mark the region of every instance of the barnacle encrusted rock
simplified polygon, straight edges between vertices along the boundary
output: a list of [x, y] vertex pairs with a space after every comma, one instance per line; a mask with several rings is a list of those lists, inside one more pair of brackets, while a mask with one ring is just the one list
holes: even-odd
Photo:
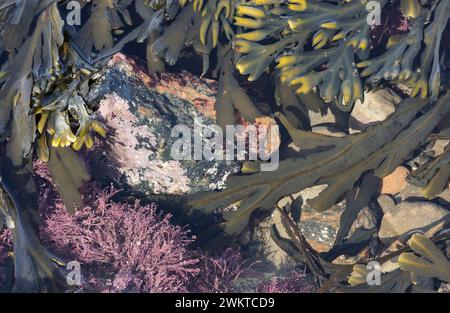
[[134, 61], [118, 53], [109, 63], [102, 78], [91, 89], [87, 97], [91, 103], [98, 103], [97, 117], [108, 127], [108, 139], [89, 152], [88, 162], [95, 179], [107, 183], [112, 181], [132, 192], [150, 194], [169, 194], [178, 195], [195, 192], [222, 189], [227, 176], [240, 169], [236, 162], [197, 160], [174, 160], [171, 154], [171, 148], [176, 139], [170, 135], [174, 125], [184, 125], [194, 132], [194, 118], [202, 118], [203, 125], [210, 125], [214, 123], [215, 114], [214, 109], [215, 82], [184, 73], [176, 74], [148, 75], [137, 66]]

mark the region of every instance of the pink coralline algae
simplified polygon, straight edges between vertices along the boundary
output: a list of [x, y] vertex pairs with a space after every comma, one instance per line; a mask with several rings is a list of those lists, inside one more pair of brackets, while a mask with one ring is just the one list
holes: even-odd
[[[65, 262], [76, 261], [80, 262], [83, 279], [79, 290], [83, 292], [205, 292], [223, 293], [236, 291], [236, 281], [244, 276], [252, 266], [236, 249], [229, 248], [217, 255], [211, 256], [198, 249], [192, 249], [188, 246], [195, 241], [195, 237], [190, 235], [187, 228], [170, 224], [171, 214], [162, 214], [155, 205], [142, 205], [137, 201], [132, 204], [120, 203], [111, 200], [118, 193], [112, 187], [106, 190], [102, 190], [91, 184], [85, 186], [83, 192], [86, 205], [74, 214], [68, 213], [56, 190], [45, 163], [37, 161], [33, 164], [39, 191], [39, 208], [42, 219], [40, 235], [46, 247], [55, 255]], [[288, 278], [274, 278], [259, 285], [257, 291], [271, 293], [313, 292], [313, 287], [305, 280], [305, 272], [295, 272]], [[0, 282], [5, 280], [5, 262], [13, 248], [12, 235], [10, 230], [4, 228], [0, 233]]]
[[262, 282], [257, 288], [257, 292], [266, 293], [310, 293], [314, 291], [313, 285], [306, 280], [306, 276], [304, 271], [294, 271], [287, 277], [283, 278], [275, 277], [270, 280]]
[[101, 193], [93, 204], [77, 211], [74, 216], [68, 213], [61, 202], [57, 202], [53, 212], [45, 219], [41, 232], [44, 241], [51, 250], [69, 260], [78, 260], [85, 270], [85, 290], [105, 292], [232, 292], [235, 282], [248, 267], [237, 250], [228, 249], [218, 256], [209, 256], [202, 251], [189, 249], [188, 245], [196, 239], [184, 228], [170, 224], [170, 214], [159, 214], [155, 205], [141, 206], [137, 201], [133, 205], [117, 203], [110, 200], [115, 191], [109, 190]]
[[12, 252], [13, 248], [12, 232], [10, 229], [4, 228], [5, 229], [0, 229], [0, 286], [5, 280], [5, 270], [3, 267], [5, 264], [9, 253]]
[[190, 288], [193, 292], [208, 293], [222, 293], [233, 292], [235, 283], [238, 278], [252, 266], [244, 261], [242, 256], [236, 249], [228, 248], [220, 255], [211, 257], [200, 252], [199, 257], [200, 262], [198, 266], [200, 270], [199, 273]]
[[200, 261], [190, 251], [187, 246], [195, 239], [183, 227], [171, 225], [169, 221], [170, 215], [157, 214], [157, 209], [154, 205], [142, 206], [137, 202], [131, 205], [112, 202], [111, 198], [114, 194], [113, 189], [101, 193], [97, 200], [91, 205], [79, 210], [73, 215], [69, 214], [60, 202], [56, 204], [54, 212], [44, 221], [41, 234], [47, 245], [56, 253], [70, 259], [79, 261], [87, 270], [85, 280], [103, 292], [187, 292], [186, 287], [190, 279], [194, 278], [199, 272], [197, 265]]
[[10, 229], [5, 228], [1, 230], [0, 231], [0, 263], [2, 263], [7, 256], [10, 251], [12, 251], [12, 233]]
[[85, 202], [89, 204], [72, 214], [68, 213], [58, 195], [44, 163], [37, 161], [34, 165], [38, 185], [40, 189], [40, 197], [39, 206], [42, 218], [42, 223], [40, 231], [41, 238], [49, 250], [67, 262], [75, 260], [80, 262], [83, 278], [81, 291], [98, 292], [229, 292], [233, 290], [233, 284], [248, 267], [239, 252], [233, 249], [226, 249], [223, 253], [216, 256], [210, 256], [198, 249], [192, 249], [188, 246], [195, 241], [195, 237], [190, 235], [187, 228], [170, 224], [171, 214], [162, 214], [155, 205], [141, 205], [138, 201], [132, 204], [118, 203], [111, 199], [118, 193], [112, 188], [103, 191], [92, 184], [85, 186], [83, 191]]
[[[232, 292], [236, 281], [250, 266], [238, 251], [230, 248], [215, 256], [210, 256], [201, 250], [189, 248], [195, 239], [186, 227], [173, 225], [170, 221], [171, 215], [162, 213], [155, 205], [142, 205], [137, 201], [131, 204], [115, 202], [111, 199], [118, 194], [112, 187], [102, 191], [93, 183], [86, 185], [82, 191], [86, 205], [74, 214], [68, 213], [57, 191], [44, 162], [36, 161], [34, 167], [39, 193], [39, 208], [41, 215], [40, 237], [47, 249], [64, 262], [78, 261], [81, 265], [82, 283], [78, 290], [83, 292]], [[5, 280], [5, 262], [13, 248], [12, 232], [6, 228], [0, 231], [0, 282]]]

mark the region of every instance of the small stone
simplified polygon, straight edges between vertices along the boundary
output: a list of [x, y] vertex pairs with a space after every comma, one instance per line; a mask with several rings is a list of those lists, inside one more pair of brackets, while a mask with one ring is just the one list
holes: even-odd
[[302, 209], [299, 225], [300, 229], [308, 242], [316, 251], [321, 252], [329, 251], [333, 246], [338, 231], [340, 226], [340, 218], [345, 207], [339, 204], [332, 207], [328, 210], [324, 212], [320, 212], [306, 205]]
[[446, 283], [441, 283], [441, 284], [438, 290], [438, 293], [450, 293], [450, 284]]
[[356, 257], [351, 257], [343, 255], [341, 255], [336, 258], [336, 259], [332, 261], [333, 264], [342, 265], [352, 265], [358, 262], [358, 258]]
[[[345, 200], [335, 205], [325, 212], [319, 212], [307, 205], [301, 205], [305, 200], [315, 198], [326, 185], [311, 187], [289, 197], [284, 197], [278, 202], [278, 206], [286, 208], [290, 208], [290, 215], [297, 224], [309, 244], [318, 252], [325, 252], [330, 250], [333, 246], [340, 224], [340, 218], [345, 206]], [[281, 222], [281, 215], [279, 210], [275, 210], [270, 217], [262, 221], [256, 228], [254, 232], [254, 236], [249, 243], [257, 253], [264, 255], [265, 259], [273, 265], [279, 270], [291, 267], [295, 263], [292, 258], [279, 248], [270, 235], [270, 228], [272, 224], [276, 225], [279, 235], [283, 238], [289, 239], [290, 238]], [[359, 222], [362, 225], [370, 227], [371, 223], [365, 220], [365, 215], [363, 214]], [[293, 209], [297, 206], [301, 206], [300, 214]]]
[[407, 168], [403, 166], [399, 166], [390, 174], [384, 177], [383, 177], [382, 181], [381, 194], [385, 194], [396, 195], [401, 191], [408, 186], [406, 178], [410, 173]]
[[383, 212], [386, 213], [395, 206], [395, 202], [393, 198], [392, 197], [388, 195], [383, 194], [378, 197], [377, 201]]
[[398, 204], [386, 213], [383, 217], [378, 235], [382, 243], [386, 245], [389, 245], [397, 239], [403, 242], [407, 240], [410, 235], [414, 232], [421, 232], [430, 237], [432, 236], [450, 222], [450, 212], [441, 206], [431, 202], [422, 201], [412, 202], [407, 202], [406, 201]]
[[376, 213], [368, 207], [366, 207], [359, 212], [357, 217], [353, 223], [350, 229], [349, 236], [355, 231], [360, 228], [371, 229], [375, 228], [377, 226], [378, 220]]
[[401, 101], [401, 97], [388, 88], [385, 88], [368, 92], [367, 91], [363, 104], [358, 99], [351, 113], [349, 121], [349, 130], [351, 134], [365, 131], [368, 127], [384, 120], [395, 111], [396, 105]]
[[277, 205], [281, 208], [290, 207], [290, 206], [292, 202], [292, 197], [288, 196], [284, 197], [278, 201]]
[[10, 215], [8, 215], [7, 217], [6, 215], [5, 222], [5, 226], [9, 229], [13, 229], [15, 228], [15, 224], [14, 221]]
[[398, 261], [398, 256], [397, 256], [385, 262], [381, 265], [381, 272], [386, 273], [391, 272], [399, 268]]

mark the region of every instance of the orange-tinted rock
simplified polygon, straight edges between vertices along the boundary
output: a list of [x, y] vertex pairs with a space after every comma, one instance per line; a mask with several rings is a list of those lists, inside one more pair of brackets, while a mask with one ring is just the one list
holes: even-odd
[[381, 194], [387, 194], [394, 195], [398, 193], [408, 186], [408, 184], [406, 180], [407, 175], [410, 173], [408, 169], [406, 167], [400, 166], [395, 169], [395, 171], [390, 174], [382, 179], [382, 185]]

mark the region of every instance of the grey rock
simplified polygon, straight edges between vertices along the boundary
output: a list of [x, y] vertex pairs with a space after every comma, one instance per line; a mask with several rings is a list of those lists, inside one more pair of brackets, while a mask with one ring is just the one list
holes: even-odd
[[[326, 186], [322, 185], [304, 189], [300, 192], [292, 195], [291, 197], [285, 197], [280, 200], [277, 205], [289, 212], [301, 231], [308, 243], [318, 252], [328, 252], [333, 246], [340, 227], [340, 218], [346, 207], [346, 202], [344, 200], [336, 204], [329, 209], [323, 212], [316, 211], [305, 202], [309, 199], [315, 198]], [[259, 235], [254, 242], [257, 242], [263, 250], [267, 251], [266, 255], [276, 267], [280, 269], [286, 266], [293, 265], [289, 261], [289, 256], [278, 248], [269, 235], [270, 229], [269, 227], [272, 223], [276, 225], [280, 235], [285, 238], [289, 238], [282, 225], [278, 211], [274, 211], [271, 217], [261, 223], [255, 233]], [[348, 235], [351, 236], [358, 228], [372, 229], [376, 228], [379, 222], [379, 218], [378, 214], [368, 207], [360, 211], [357, 217], [352, 224]]]
[[405, 241], [414, 232], [418, 231], [424, 233], [428, 236], [432, 236], [444, 226], [450, 222], [450, 212], [441, 206], [431, 202], [422, 201], [412, 202], [405, 201], [398, 204], [393, 208], [384, 214], [378, 235], [382, 243], [386, 245], [389, 245], [396, 240]]
[[130, 60], [121, 55], [115, 55], [102, 78], [94, 84], [86, 98], [91, 103], [98, 104], [97, 117], [108, 127], [108, 138], [87, 154], [88, 164], [95, 180], [106, 183], [115, 182], [123, 189], [138, 193], [164, 195], [180, 195], [202, 191], [221, 189], [225, 187], [225, 178], [240, 169], [237, 162], [197, 160], [175, 160], [170, 150], [177, 139], [171, 136], [172, 129], [177, 125], [186, 125], [193, 137], [194, 118], [202, 118], [202, 126], [214, 124], [214, 109], [215, 83], [186, 73], [155, 75], [148, 75], [142, 71]]
[[377, 201], [383, 212], [386, 213], [390, 210], [395, 207], [395, 202], [393, 198], [389, 195], [385, 194], [383, 194], [378, 197]]
[[[298, 225], [306, 239], [313, 248], [320, 252], [325, 252], [332, 248], [336, 239], [336, 236], [340, 227], [340, 218], [346, 206], [345, 199], [324, 212], [320, 212], [314, 209], [307, 204], [307, 200], [317, 197], [320, 192], [325, 189], [326, 185], [318, 185], [303, 190], [289, 197], [282, 198], [277, 205], [290, 209], [293, 216], [296, 212], [292, 209], [297, 201], [301, 207]], [[367, 207], [360, 211], [352, 225], [349, 232], [350, 237], [357, 228], [372, 229], [376, 227], [379, 221], [377, 213]], [[293, 203], [291, 199], [295, 199]]]
[[[342, 201], [324, 212], [319, 212], [306, 205], [302, 206], [300, 221], [298, 224], [304, 236], [314, 249], [320, 252], [325, 252], [331, 249], [335, 243], [336, 237], [340, 227], [340, 218], [345, 209], [345, 201]], [[377, 226], [379, 220], [377, 214], [367, 207], [360, 211], [357, 217], [353, 222], [348, 233], [348, 237], [352, 235], [358, 228], [373, 229]]]
[[351, 113], [349, 121], [349, 127], [350, 133], [356, 133], [364, 131], [370, 126], [385, 120], [388, 116], [394, 112], [397, 104], [401, 101], [401, 97], [387, 87], [382, 89], [374, 90], [365, 93], [365, 97], [364, 102], [357, 100]]
[[[296, 194], [291, 197], [284, 197], [278, 202], [278, 206], [283, 208], [292, 215], [291, 216], [298, 225], [309, 244], [316, 250], [320, 252], [328, 251], [333, 245], [339, 228], [340, 218], [345, 206], [344, 202], [339, 203], [328, 210], [324, 212], [318, 212], [305, 203], [306, 200], [314, 197], [319, 193], [321, 188], [315, 188], [313, 187]], [[261, 255], [279, 270], [292, 269], [295, 263], [291, 257], [278, 247], [271, 237], [270, 232], [271, 225], [275, 225], [281, 238], [290, 239], [281, 221], [281, 216], [278, 210], [275, 210], [272, 215], [259, 224], [254, 233], [255, 235], [251, 243], [255, 249], [255, 252]], [[296, 213], [293, 209], [297, 201], [301, 207], [299, 214], [299, 218], [295, 217]]]
[[312, 199], [318, 196], [327, 186], [325, 185], [317, 185], [315, 186], [314, 186], [306, 188], [299, 192], [293, 195], [294, 200], [295, 199], [299, 197], [301, 197], [303, 201], [303, 203], [306, 203], [307, 200]]
[[296, 265], [294, 259], [281, 249], [278, 246], [272, 238], [270, 231], [272, 225], [275, 225], [281, 237], [288, 239], [289, 237], [284, 228], [281, 221], [281, 215], [278, 210], [274, 210], [274, 212], [267, 218], [262, 221], [257, 227], [254, 232], [253, 237], [248, 246], [255, 256], [259, 256], [258, 259], [266, 263], [266, 271], [270, 266], [274, 272], [281, 271], [289, 271], [294, 269]]

